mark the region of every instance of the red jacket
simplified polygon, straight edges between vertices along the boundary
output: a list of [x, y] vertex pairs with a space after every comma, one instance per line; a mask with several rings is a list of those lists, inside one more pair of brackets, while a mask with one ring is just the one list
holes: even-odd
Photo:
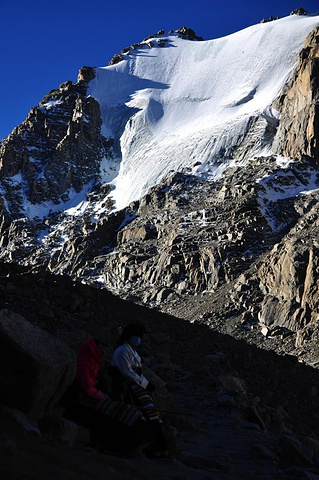
[[97, 389], [95, 386], [100, 366], [103, 360], [103, 355], [95, 342], [94, 338], [90, 338], [84, 343], [80, 349], [77, 360], [77, 369], [76, 378], [82, 390], [90, 397], [99, 400], [105, 400], [109, 398], [107, 394]]

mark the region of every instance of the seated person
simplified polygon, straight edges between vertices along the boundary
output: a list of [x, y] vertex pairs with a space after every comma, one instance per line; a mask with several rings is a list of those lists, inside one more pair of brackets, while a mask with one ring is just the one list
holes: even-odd
[[119, 385], [126, 391], [126, 399], [127, 397], [127, 391], [129, 392], [134, 404], [142, 411], [144, 417], [148, 423], [155, 439], [154, 446], [154, 456], [165, 456], [167, 449], [162, 427], [163, 421], [155, 406], [152, 394], [154, 386], [143, 374], [141, 359], [136, 350], [142, 339], [145, 332], [145, 327], [140, 324], [131, 324], [124, 327], [117, 344], [118, 346], [114, 353], [112, 363], [113, 371], [112, 377], [115, 390], [119, 391]]
[[90, 430], [94, 440], [102, 444], [108, 450], [130, 455], [140, 444], [145, 443], [146, 445], [150, 443], [150, 432], [145, 418], [140, 409], [130, 404], [114, 400], [109, 395], [103, 391], [99, 390], [97, 383], [98, 374], [103, 360], [102, 344], [97, 337], [92, 337], [85, 342], [80, 349], [77, 360], [77, 368], [75, 386], [77, 390], [76, 401], [74, 408], [76, 419]]

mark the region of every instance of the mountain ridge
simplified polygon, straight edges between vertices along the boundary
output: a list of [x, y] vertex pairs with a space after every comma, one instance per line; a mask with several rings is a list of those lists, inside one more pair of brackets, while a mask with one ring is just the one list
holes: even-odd
[[[229, 38], [206, 42], [185, 41], [174, 34], [175, 47], [158, 45], [143, 51], [138, 47], [129, 55], [130, 59], [102, 68], [82, 67], [77, 84], [68, 81], [49, 93], [30, 113], [27, 119], [1, 146], [1, 259], [37, 269], [42, 266], [55, 273], [67, 275], [100, 288], [107, 288], [119, 295], [170, 312], [177, 310], [182, 318], [209, 322], [223, 326], [226, 320], [235, 316], [231, 331], [235, 336], [238, 328], [256, 330], [256, 343], [265, 327], [270, 334], [275, 327], [289, 328], [298, 346], [309, 333], [316, 337], [317, 299], [315, 258], [317, 246], [311, 223], [316, 221], [318, 178], [318, 29], [319, 17], [295, 16], [248, 28], [231, 36], [239, 50], [243, 45], [235, 39], [250, 39], [253, 32], [268, 60], [264, 66], [255, 43], [251, 41], [250, 50], [261, 70], [243, 77], [248, 83], [245, 88], [224, 91], [221, 109], [225, 115], [221, 120], [233, 121], [231, 130], [221, 138], [227, 148], [209, 138], [209, 128], [198, 129], [199, 120], [207, 118], [210, 103], [214, 98], [209, 81], [190, 90], [192, 99], [199, 99], [193, 114], [181, 115], [190, 98], [186, 94], [193, 80], [184, 67], [176, 70], [169, 86], [169, 67], [155, 80], [160, 68], [153, 71], [155, 61], [150, 52], [155, 52], [161, 67], [174, 55], [174, 64], [191, 59], [191, 65], [195, 64], [196, 54], [210, 68], [212, 49], [216, 60], [219, 46], [226, 48]], [[158, 178], [143, 196], [120, 209], [114, 205], [114, 196], [128, 185], [135, 189], [137, 176], [142, 183], [150, 180], [149, 174]], [[163, 139], [163, 152], [172, 157], [172, 163], [165, 165], [167, 175], [162, 176], [162, 167], [157, 165], [157, 150], [147, 152], [146, 145], [155, 143], [156, 138]], [[176, 115], [183, 122], [191, 120], [184, 137], [178, 136], [180, 125], [172, 133], [175, 157], [165, 141], [165, 124], [170, 132]], [[296, 42], [288, 47], [284, 42], [278, 58], [264, 46], [271, 34], [274, 46], [278, 39]], [[229, 300], [218, 310], [212, 305], [221, 288], [228, 292]], [[102, 102], [92, 96], [102, 94], [105, 77], [110, 82], [111, 88]], [[271, 60], [278, 66], [281, 77], [270, 77], [267, 73]], [[307, 225], [310, 237], [309, 245], [303, 246], [300, 226]], [[193, 143], [193, 132], [202, 137], [191, 152], [182, 141]], [[283, 71], [279, 65], [284, 51], [291, 52]], [[285, 247], [290, 252], [281, 269], [274, 265], [285, 257]], [[150, 168], [143, 163], [148, 154], [154, 157]], [[263, 97], [268, 81], [272, 82], [272, 92]], [[114, 130], [106, 137], [106, 119]], [[182, 72], [185, 80], [180, 86], [177, 80]], [[301, 32], [307, 37], [302, 47]], [[99, 85], [97, 71], [104, 79]], [[224, 54], [225, 66], [231, 57]], [[137, 151], [144, 153], [138, 162]], [[121, 178], [125, 180], [116, 194]], [[200, 155], [208, 155], [206, 163]], [[282, 34], [291, 30], [291, 37]], [[181, 100], [175, 110], [176, 98]], [[118, 78], [127, 80], [119, 85]], [[135, 135], [140, 123], [143, 128]], [[112, 134], [120, 131], [121, 137]]]
[[[257, 72], [247, 73], [245, 88], [226, 90], [220, 111], [248, 113], [244, 119], [234, 116], [224, 139], [211, 143], [206, 122], [201, 133], [199, 110], [212, 99], [210, 79], [203, 76], [187, 98], [195, 55], [187, 65], [187, 45], [193, 45], [190, 50], [213, 49], [226, 39], [209, 44], [174, 38], [182, 47], [186, 68], [182, 68], [184, 93], [179, 98], [169, 98], [169, 67], [157, 78], [138, 75], [143, 62], [156, 63], [151, 54], [161, 55], [161, 66], [171, 51], [179, 63], [178, 46], [158, 45], [133, 49], [133, 62], [121, 61], [99, 70], [113, 81], [113, 91], [101, 103], [91, 95], [97, 80], [95, 67], [82, 67], [76, 84], [68, 81], [48, 93], [20, 126], [1, 144], [0, 236], [0, 338], [2, 345], [1, 405], [0, 470], [11, 478], [28, 474], [36, 478], [63, 476], [80, 479], [109, 477], [113, 479], [149, 477], [199, 479], [216, 478], [287, 479], [314, 478], [319, 472], [318, 414], [319, 265], [318, 164], [319, 19], [304, 16], [250, 27], [263, 46], [262, 32], [283, 32], [282, 25], [297, 25], [300, 21], [317, 23], [306, 36], [294, 31], [296, 51], [289, 58], [290, 71], [274, 80], [272, 95], [260, 99], [258, 115], [251, 106], [263, 89], [254, 81], [278, 59], [275, 50], [264, 65], [256, 47], [252, 64], [258, 65]], [[57, 399], [74, 377], [75, 362], [69, 362], [69, 349], [75, 355], [83, 341], [104, 327], [108, 329], [107, 359], [111, 359], [119, 328], [132, 321], [144, 321], [148, 331], [140, 352], [145, 364], [162, 386], [159, 401], [174, 402], [165, 419], [176, 442], [173, 458], [160, 461], [145, 458], [127, 459], [113, 457], [93, 444], [87, 431], [63, 416], [61, 409], [50, 411], [34, 425], [27, 414], [49, 410]], [[162, 136], [167, 111], [175, 141], [164, 145], [188, 160], [172, 158], [175, 167], [162, 176], [156, 170], [156, 181], [133, 199], [134, 176], [149, 153], [146, 143]], [[113, 198], [122, 169], [132, 185], [120, 209]], [[54, 349], [46, 351], [45, 342], [57, 343], [65, 364], [55, 364]], [[173, 119], [176, 112], [181, 125], [191, 119], [184, 137], [177, 135]], [[140, 148], [142, 157], [125, 172], [122, 160], [127, 164]], [[48, 357], [46, 366], [30, 355], [39, 350]], [[156, 149], [147, 170], [158, 168]], [[194, 140], [194, 133], [204, 135], [188, 150], [181, 151]], [[131, 74], [136, 76], [123, 85], [117, 83]], [[213, 63], [218, 56], [204, 56], [202, 60]], [[283, 52], [288, 37], [279, 35]], [[134, 145], [135, 128], [143, 125]], [[185, 107], [191, 95], [192, 112]], [[226, 68], [231, 57], [224, 56]], [[7, 351], [15, 361], [8, 362]], [[250, 37], [250, 49], [256, 46]]]

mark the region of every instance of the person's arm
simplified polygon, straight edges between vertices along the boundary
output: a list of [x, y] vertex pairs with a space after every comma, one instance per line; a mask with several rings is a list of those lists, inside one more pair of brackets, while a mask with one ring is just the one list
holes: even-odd
[[115, 351], [113, 359], [115, 364], [119, 369], [123, 376], [127, 377], [128, 379], [132, 380], [143, 388], [146, 388], [149, 382], [143, 375], [139, 375], [133, 370], [131, 366], [132, 360], [131, 354], [127, 348], [120, 348]]
[[106, 400], [109, 398], [107, 394], [99, 390], [95, 386], [96, 376], [92, 370], [89, 365], [79, 362], [78, 361], [77, 372], [76, 377], [81, 389], [90, 397], [99, 400]]

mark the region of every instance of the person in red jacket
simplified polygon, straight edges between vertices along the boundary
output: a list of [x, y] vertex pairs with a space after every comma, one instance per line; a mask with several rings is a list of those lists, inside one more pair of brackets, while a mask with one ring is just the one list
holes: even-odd
[[124, 402], [113, 400], [109, 395], [98, 388], [97, 383], [98, 376], [103, 359], [102, 345], [98, 338], [92, 337], [85, 342], [80, 349], [77, 360], [76, 382], [79, 388], [78, 403], [78, 413], [88, 428], [90, 429], [94, 439], [100, 442], [109, 449], [120, 449], [126, 453], [131, 452], [142, 443], [148, 443], [149, 433], [145, 419], [140, 409]]

